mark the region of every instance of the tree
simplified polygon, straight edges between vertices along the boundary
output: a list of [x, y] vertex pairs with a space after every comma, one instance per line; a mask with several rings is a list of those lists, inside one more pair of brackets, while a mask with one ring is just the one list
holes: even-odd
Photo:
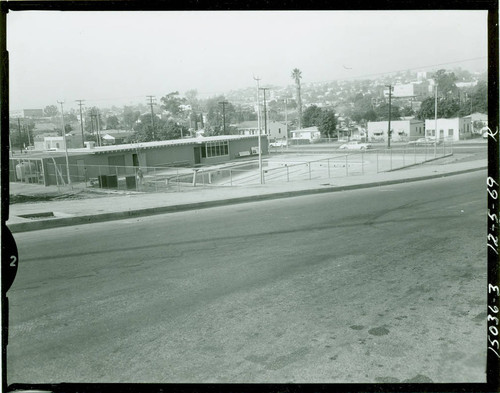
[[302, 126], [305, 127], [318, 126], [321, 122], [323, 114], [323, 110], [317, 106], [316, 105], [312, 105], [308, 107], [307, 107], [303, 114], [302, 121]]
[[199, 102], [197, 96], [198, 93], [196, 89], [192, 89], [185, 92], [185, 94], [186, 100], [193, 110], [197, 110], [199, 105]]
[[[375, 110], [378, 120], [383, 120], [387, 121], [389, 118], [389, 105], [388, 103], [384, 103], [377, 107]], [[391, 121], [394, 120], [398, 120], [401, 116], [399, 107], [395, 105], [391, 104], [390, 108], [391, 110]]]
[[[438, 99], [437, 112], [437, 118], [450, 118], [459, 116], [460, 107], [459, 100], [450, 96], [448, 97]], [[418, 112], [416, 117], [421, 120], [430, 119], [435, 119], [435, 98], [429, 97], [422, 101], [420, 109]]]
[[117, 116], [113, 115], [106, 117], [106, 129], [108, 130], [115, 129], [119, 128], [119, 120]]
[[434, 73], [433, 77], [438, 86], [438, 92], [442, 93], [443, 96], [450, 95], [456, 96], [458, 93], [458, 89], [455, 83], [457, 80], [457, 78], [453, 72], [450, 73], [443, 69], [441, 69]]
[[129, 130], [132, 130], [134, 125], [139, 118], [141, 112], [133, 109], [132, 107], [126, 106], [125, 105], [123, 112], [123, 122]]
[[44, 112], [47, 117], [53, 117], [58, 115], [58, 109], [56, 105], [50, 105], [45, 107]]
[[318, 125], [318, 129], [324, 137], [331, 138], [335, 137], [337, 133], [336, 134], [336, 130], [337, 120], [334, 111], [330, 110], [322, 111], [321, 119], [320, 120], [320, 124]]
[[177, 118], [181, 114], [182, 110], [180, 106], [186, 103], [186, 99], [179, 96], [179, 92], [175, 91], [168, 94], [160, 99], [163, 104], [161, 107], [170, 113], [172, 117]]
[[403, 116], [407, 117], [408, 116], [414, 116], [415, 114], [415, 112], [411, 106], [404, 106], [401, 111]]
[[472, 108], [472, 112], [488, 113], [488, 87], [486, 81], [479, 81], [477, 85], [473, 88], [471, 92]]
[[302, 128], [302, 107], [301, 94], [301, 90], [300, 79], [302, 78], [301, 73], [301, 72], [298, 68], [294, 68], [296, 69], [293, 69], [291, 77], [294, 79], [296, 86], [297, 97], [298, 109], [298, 129]]

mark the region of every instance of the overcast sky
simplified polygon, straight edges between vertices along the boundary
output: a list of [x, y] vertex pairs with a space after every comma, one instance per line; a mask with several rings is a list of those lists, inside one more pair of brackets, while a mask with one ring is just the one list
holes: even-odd
[[294, 83], [290, 76], [293, 68], [301, 69], [303, 83], [335, 80], [408, 69], [436, 69], [423, 67], [475, 58], [483, 59], [441, 66], [449, 69], [459, 66], [470, 70], [485, 71], [487, 62], [487, 11], [448, 11], [340, 12], [335, 11], [223, 12], [11, 12], [7, 16], [7, 40], [10, 64], [10, 109], [43, 108], [64, 99], [69, 107], [76, 107], [75, 99], [85, 99], [87, 104], [105, 107], [130, 103], [146, 102], [146, 95], [155, 95], [157, 99], [170, 92], [198, 89], [200, 99], [239, 88], [254, 86], [253, 74], [261, 77], [261, 87], [267, 84], [284, 86]]

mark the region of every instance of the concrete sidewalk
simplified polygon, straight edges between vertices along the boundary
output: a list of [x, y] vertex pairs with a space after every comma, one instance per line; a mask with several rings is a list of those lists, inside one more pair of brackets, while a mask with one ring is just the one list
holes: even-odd
[[324, 179], [317, 179], [250, 186], [224, 187], [217, 186], [193, 188], [180, 192], [175, 192], [144, 194], [140, 193], [116, 194], [95, 198], [28, 203], [17, 203], [10, 206], [8, 226], [13, 233], [65, 226], [99, 222], [119, 219], [190, 210], [240, 203], [251, 202], [304, 195], [364, 188], [429, 179], [487, 169], [486, 160], [478, 160], [462, 162], [442, 162], [438, 161], [391, 172]]

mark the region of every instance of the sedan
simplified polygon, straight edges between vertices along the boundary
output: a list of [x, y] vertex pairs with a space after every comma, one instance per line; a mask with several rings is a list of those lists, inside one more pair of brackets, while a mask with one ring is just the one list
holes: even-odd
[[440, 140], [436, 141], [435, 139], [427, 138], [419, 138], [419, 139], [412, 141], [408, 142], [408, 145], [426, 146], [430, 146], [435, 144], [440, 144], [441, 142]]
[[365, 150], [371, 148], [371, 145], [366, 143], [361, 143], [357, 141], [352, 141], [350, 142], [349, 142], [340, 146], [339, 149], [354, 150]]

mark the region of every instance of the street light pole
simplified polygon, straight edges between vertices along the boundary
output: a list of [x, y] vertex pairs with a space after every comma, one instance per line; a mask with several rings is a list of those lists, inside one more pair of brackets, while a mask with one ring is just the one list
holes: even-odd
[[288, 131], [287, 114], [287, 108], [288, 100], [287, 96], [284, 100], [285, 104], [285, 134], [286, 146], [288, 149]]
[[267, 122], [267, 117], [266, 100], [266, 90], [269, 90], [269, 88], [260, 88], [260, 90], [263, 90], [264, 94], [264, 118], [265, 130], [264, 134], [267, 135], [268, 135]]
[[391, 132], [391, 126], [390, 128], [391, 122], [391, 105], [392, 89], [392, 85], [390, 84], [385, 86], [389, 88], [389, 109], [388, 128], [388, 148], [390, 148]]
[[262, 158], [261, 139], [261, 130], [260, 109], [260, 89], [259, 84], [260, 78], [255, 76], [253, 77], [257, 84], [257, 103], [258, 125], [258, 142], [259, 168], [260, 180], [260, 184], [263, 184]]
[[437, 83], [435, 86], [435, 132], [434, 153], [434, 157], [436, 157], [437, 151], [437, 138], [438, 134], [437, 125]]
[[64, 101], [58, 101], [58, 102], [61, 106], [61, 112], [62, 128], [63, 142], [64, 140], [65, 149], [66, 165], [67, 171], [68, 185], [72, 186], [71, 185], [71, 181], [69, 167], [69, 162], [67, 145], [65, 128], [64, 119], [63, 105]]

